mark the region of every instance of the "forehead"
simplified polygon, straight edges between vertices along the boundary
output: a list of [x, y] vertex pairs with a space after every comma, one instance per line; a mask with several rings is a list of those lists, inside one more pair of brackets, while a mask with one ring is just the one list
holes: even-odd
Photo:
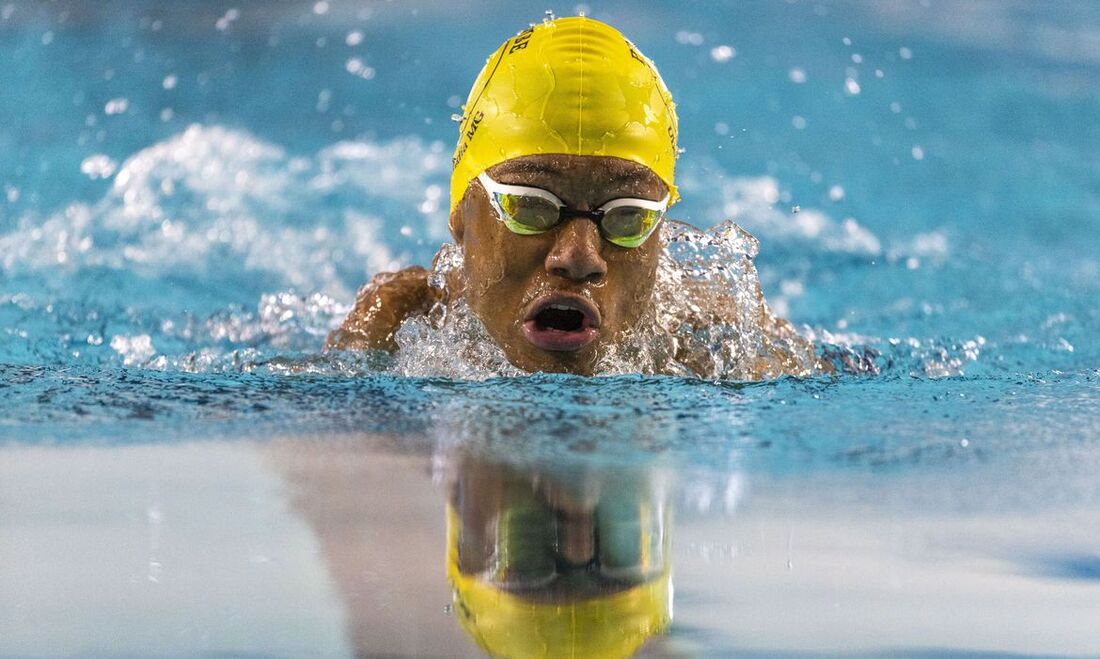
[[667, 186], [653, 170], [641, 164], [621, 158], [608, 156], [581, 156], [561, 154], [539, 154], [511, 159], [497, 164], [488, 170], [489, 175], [501, 183], [543, 188], [555, 193], [565, 201], [596, 201], [622, 197], [633, 197], [650, 199], [658, 201], [667, 194]]

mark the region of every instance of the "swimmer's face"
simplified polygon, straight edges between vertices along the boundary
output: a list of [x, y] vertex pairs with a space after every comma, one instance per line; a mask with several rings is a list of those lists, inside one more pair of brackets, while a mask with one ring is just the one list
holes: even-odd
[[[482, 185], [475, 180], [451, 215], [451, 229], [457, 242], [463, 247], [467, 302], [514, 365], [525, 370], [591, 374], [603, 349], [619, 340], [623, 332], [633, 327], [650, 302], [661, 245], [657, 231], [637, 248], [622, 248], [602, 238], [595, 222], [583, 216], [569, 218], [543, 234], [525, 235], [513, 234], [497, 216]], [[540, 188], [551, 192], [570, 208], [588, 212], [614, 199], [633, 198], [660, 201], [668, 194], [667, 186], [653, 171], [642, 165], [617, 157], [546, 154], [516, 158], [495, 165], [486, 172], [496, 183]]]

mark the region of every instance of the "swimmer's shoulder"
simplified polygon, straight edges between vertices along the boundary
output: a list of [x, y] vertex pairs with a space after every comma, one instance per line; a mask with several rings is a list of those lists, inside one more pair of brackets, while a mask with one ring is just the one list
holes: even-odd
[[439, 293], [429, 285], [429, 270], [419, 266], [413, 266], [394, 272], [384, 272], [376, 275], [360, 289], [354, 306], [339, 328], [330, 333], [326, 342], [325, 350], [364, 350], [379, 349], [393, 352], [397, 349], [395, 334], [405, 320], [411, 316], [426, 313], [439, 298]]

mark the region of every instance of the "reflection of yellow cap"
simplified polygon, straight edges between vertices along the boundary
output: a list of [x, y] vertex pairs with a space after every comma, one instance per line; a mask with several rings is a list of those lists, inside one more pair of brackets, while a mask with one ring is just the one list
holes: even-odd
[[451, 211], [456, 207], [472, 179], [493, 165], [515, 157], [545, 153], [614, 156], [634, 161], [652, 169], [669, 187], [672, 201], [678, 198], [673, 181], [677, 147], [677, 120], [671, 96], [652, 62], [638, 51], [620, 32], [601, 22], [583, 16], [551, 20], [536, 25], [507, 40], [488, 60], [477, 78], [464, 107], [451, 182]]
[[538, 602], [522, 598], [462, 572], [459, 567], [458, 545], [461, 522], [453, 507], [447, 505], [448, 576], [454, 589], [455, 611], [462, 626], [489, 655], [503, 657], [590, 657], [598, 659], [631, 656], [648, 638], [666, 629], [671, 619], [671, 577], [669, 567], [655, 578], [626, 590], [603, 596], [569, 602]]

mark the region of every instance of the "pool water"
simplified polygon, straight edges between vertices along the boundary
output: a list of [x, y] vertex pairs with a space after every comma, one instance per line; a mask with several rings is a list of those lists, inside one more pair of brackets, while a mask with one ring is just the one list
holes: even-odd
[[[873, 2], [605, 3], [552, 8], [562, 15], [584, 11], [619, 28], [655, 61], [678, 103], [681, 137], [676, 218], [708, 229], [730, 218], [760, 239], [756, 267], [771, 307], [816, 341], [859, 362], [858, 374], [751, 382], [622, 374], [593, 378], [509, 373], [419, 359], [321, 354], [321, 345], [372, 273], [430, 260], [445, 240], [452, 121], [486, 55], [550, 7], [503, 2], [0, 2], [0, 285], [0, 655], [478, 656], [447, 575], [449, 519], [522, 507], [501, 493], [491, 500], [462, 492], [513, 492], [498, 481], [544, 485], [540, 500], [623, 501], [658, 511], [656, 567], [645, 580], [672, 585], [671, 625], [639, 650], [649, 656], [803, 655], [1100, 654], [1100, 306], [1100, 7], [1091, 2]], [[573, 572], [603, 589], [616, 580]]]

